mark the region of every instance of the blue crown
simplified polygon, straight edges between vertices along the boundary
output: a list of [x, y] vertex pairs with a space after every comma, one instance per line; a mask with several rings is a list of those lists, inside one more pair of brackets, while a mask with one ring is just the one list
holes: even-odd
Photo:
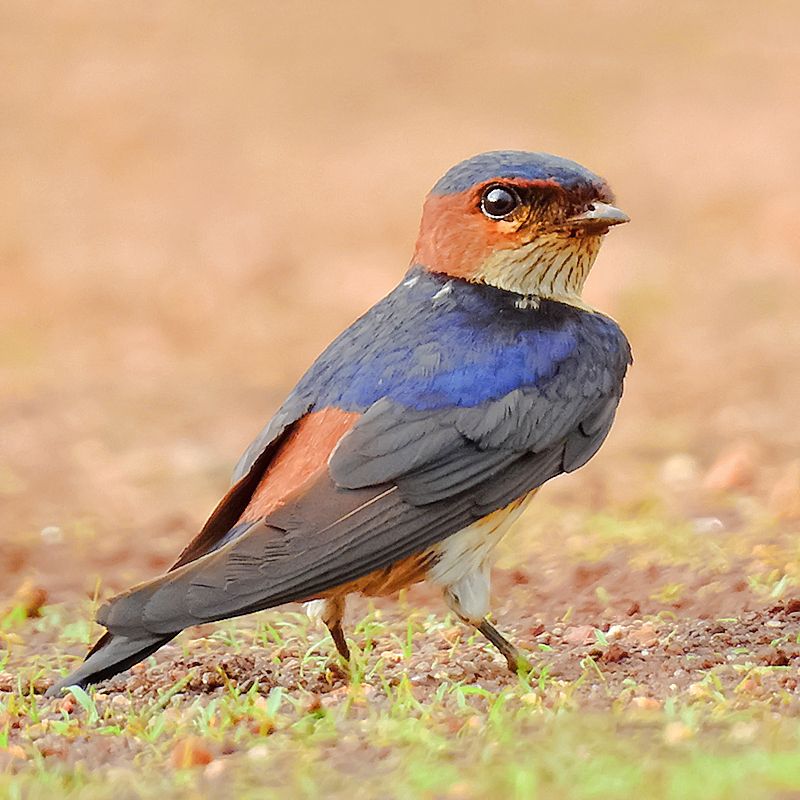
[[495, 178], [515, 178], [534, 181], [543, 180], [553, 180], [567, 190], [587, 185], [605, 186], [605, 180], [573, 161], [551, 154], [520, 151], [492, 151], [477, 155], [454, 166], [434, 185], [431, 194], [442, 195], [464, 192], [473, 186]]

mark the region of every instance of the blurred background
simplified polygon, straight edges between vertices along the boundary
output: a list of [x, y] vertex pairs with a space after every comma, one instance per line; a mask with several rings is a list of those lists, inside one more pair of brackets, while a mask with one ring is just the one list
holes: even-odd
[[800, 515], [800, 377], [800, 231], [797, 196], [800, 173], [800, 10], [792, 0], [762, 4], [628, 2], [329, 4], [236, 2], [132, 4], [71, 1], [45, 5], [9, 0], [0, 7], [0, 453], [0, 583], [9, 594], [31, 581], [59, 601], [118, 589], [165, 568], [211, 511], [239, 454], [329, 339], [395, 285], [409, 263], [423, 196], [449, 165], [484, 149], [546, 150], [575, 159], [608, 179], [633, 223], [610, 233], [587, 287], [588, 300], [619, 319], [632, 342], [636, 359], [616, 426], [604, 450], [586, 469], [547, 488], [544, 500], [566, 510], [616, 508], [621, 515], [656, 506], [669, 515], [735, 526], [743, 504], [791, 531]]

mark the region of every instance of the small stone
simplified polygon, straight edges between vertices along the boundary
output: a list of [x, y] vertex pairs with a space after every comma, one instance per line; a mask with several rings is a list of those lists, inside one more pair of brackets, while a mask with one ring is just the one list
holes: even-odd
[[800, 599], [796, 598], [793, 598], [786, 601], [785, 608], [785, 612], [788, 614], [794, 614], [800, 612]]
[[4, 750], [11, 758], [19, 760], [27, 760], [28, 757], [24, 750], [20, 746], [15, 744], [11, 744]]
[[658, 699], [649, 697], [638, 696], [631, 699], [631, 704], [638, 709], [650, 711], [659, 710], [661, 707], [661, 703]]
[[319, 694], [314, 694], [308, 703], [305, 708], [305, 713], [312, 714], [318, 712], [322, 709], [322, 705], [321, 698]]
[[266, 745], [260, 744], [262, 745], [256, 745], [247, 751], [247, 757], [253, 760], [263, 760], [269, 758], [269, 749]]
[[626, 611], [626, 615], [630, 617], [636, 616], [640, 613], [641, 607], [639, 601], [633, 601], [630, 605]]
[[706, 474], [703, 483], [705, 489], [715, 492], [722, 492], [750, 487], [754, 480], [756, 471], [757, 455], [755, 448], [748, 442], [739, 442], [726, 449], [719, 455]]
[[701, 534], [711, 534], [723, 532], [725, 528], [724, 522], [716, 517], [699, 517], [692, 520], [692, 525], [696, 533]]
[[36, 586], [30, 579], [26, 579], [17, 590], [12, 599], [11, 604], [13, 608], [23, 608], [26, 618], [36, 618], [41, 616], [41, 609], [46, 603], [48, 596], [46, 590], [40, 586]]
[[730, 732], [730, 736], [735, 742], [746, 743], [752, 741], [755, 737], [758, 730], [756, 723], [750, 722], [743, 722], [741, 721], [734, 724]]
[[572, 626], [566, 630], [563, 637], [564, 644], [576, 646], [591, 644], [595, 642], [595, 638], [594, 627], [588, 625]]
[[546, 628], [544, 624], [540, 623], [530, 628], [529, 633], [532, 636], [540, 636], [546, 632]]
[[228, 762], [220, 759], [209, 762], [204, 771], [204, 777], [210, 780], [214, 780], [220, 778], [228, 769]]
[[326, 709], [331, 708], [346, 700], [349, 690], [348, 686], [342, 686], [324, 694], [321, 698], [321, 706]]
[[617, 663], [629, 657], [629, 652], [616, 643], [612, 643], [605, 652], [601, 655], [599, 660], [604, 663]]
[[77, 703], [73, 694], [70, 694], [65, 697], [61, 701], [58, 706], [60, 711], [69, 715], [76, 709]]
[[40, 534], [41, 538], [48, 544], [55, 544], [61, 542], [63, 539], [63, 531], [59, 526], [51, 525], [41, 529]]
[[685, 741], [694, 735], [692, 729], [683, 723], [678, 721], [674, 721], [667, 724], [664, 730], [663, 736], [665, 743], [672, 745]]
[[790, 654], [780, 648], [773, 648], [765, 648], [760, 655], [762, 662], [770, 666], [788, 666], [792, 660]]
[[641, 626], [633, 630], [629, 634], [629, 638], [641, 646], [647, 648], [654, 646], [658, 641], [656, 632], [652, 625], [646, 623]]
[[663, 462], [660, 472], [661, 481], [670, 488], [676, 490], [683, 490], [691, 487], [698, 481], [699, 469], [696, 459], [689, 454], [681, 453], [670, 456]]
[[176, 744], [171, 752], [170, 761], [173, 767], [177, 769], [184, 769], [199, 766], [205, 766], [212, 762], [214, 757], [206, 744], [200, 737], [190, 736]]

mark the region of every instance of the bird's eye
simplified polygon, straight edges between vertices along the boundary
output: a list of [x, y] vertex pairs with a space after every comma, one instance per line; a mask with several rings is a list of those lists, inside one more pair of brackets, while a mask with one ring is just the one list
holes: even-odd
[[488, 217], [499, 220], [505, 218], [519, 205], [520, 201], [519, 197], [513, 189], [503, 186], [495, 185], [487, 188], [482, 195], [480, 207], [482, 212]]

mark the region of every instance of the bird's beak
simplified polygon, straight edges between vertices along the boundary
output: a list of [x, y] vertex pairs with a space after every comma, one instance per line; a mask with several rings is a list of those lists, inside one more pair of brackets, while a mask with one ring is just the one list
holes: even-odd
[[572, 227], [592, 229], [607, 229], [612, 226], [629, 222], [630, 220], [629, 216], [616, 207], [610, 204], [598, 202], [593, 202], [588, 210], [567, 220], [568, 227]]

